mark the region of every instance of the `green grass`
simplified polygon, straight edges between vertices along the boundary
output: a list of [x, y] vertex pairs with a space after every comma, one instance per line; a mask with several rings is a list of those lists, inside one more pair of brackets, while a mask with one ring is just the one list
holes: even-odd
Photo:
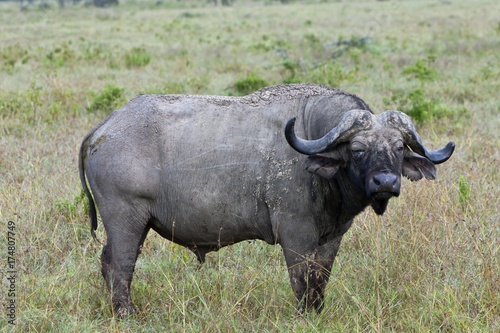
[[[150, 2], [127, 2], [115, 7], [103, 9], [68, 4], [65, 10], [31, 7], [21, 13], [18, 4], [0, 2], [0, 217], [3, 270], [6, 261], [7, 221], [16, 223], [17, 317], [15, 328], [8, 324], [5, 314], [5, 280], [0, 287], [0, 331], [30, 332], [262, 332], [498, 332], [500, 328], [500, 195], [499, 186], [500, 109], [497, 97], [500, 90], [500, 4], [492, 0], [462, 1], [308, 1], [280, 5], [276, 2], [240, 0], [230, 7], [217, 7], [202, 1], [165, 2], [157, 6]], [[298, 316], [281, 249], [258, 242], [243, 242], [207, 256], [207, 263], [200, 268], [192, 253], [151, 233], [139, 258], [131, 292], [139, 313], [120, 322], [112, 318], [109, 296], [100, 273], [101, 244], [91, 239], [86, 203], [82, 198], [77, 168], [78, 147], [85, 134], [111, 111], [140, 93], [240, 94], [264, 84], [310, 81], [332, 85], [361, 96], [377, 113], [387, 109], [400, 109], [413, 115], [425, 144], [435, 149], [451, 141], [457, 142], [456, 152], [448, 162], [439, 166], [437, 181], [403, 182], [401, 197], [392, 200], [385, 216], [379, 218], [368, 210], [359, 216], [345, 237], [328, 285], [324, 313]], [[101, 223], [96, 234], [101, 241], [106, 239]]]

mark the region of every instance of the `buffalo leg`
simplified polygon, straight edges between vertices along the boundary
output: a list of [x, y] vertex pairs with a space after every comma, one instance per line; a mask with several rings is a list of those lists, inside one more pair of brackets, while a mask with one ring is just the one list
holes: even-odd
[[342, 236], [339, 236], [305, 254], [301, 254], [296, 250], [284, 248], [284, 252], [289, 272], [291, 285], [299, 305], [298, 312], [302, 313], [307, 309], [314, 308], [318, 313], [322, 311], [324, 299], [324, 292], [329, 279], [330, 274], [334, 259], [338, 251]]
[[107, 243], [104, 247], [101, 256], [101, 261], [102, 267], [101, 271], [104, 278], [110, 291], [114, 308], [114, 314], [118, 317], [125, 317], [135, 312], [135, 309], [132, 302], [130, 294], [130, 287], [136, 262], [140, 249], [149, 230], [143, 221], [141, 228], [138, 224], [128, 228], [132, 223], [119, 225], [115, 224], [111, 226], [105, 223], [107, 234]]

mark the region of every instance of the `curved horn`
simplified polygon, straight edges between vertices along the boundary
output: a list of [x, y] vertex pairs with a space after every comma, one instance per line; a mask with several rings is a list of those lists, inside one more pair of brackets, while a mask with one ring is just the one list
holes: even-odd
[[436, 150], [430, 151], [424, 146], [420, 137], [416, 130], [414, 125], [409, 116], [402, 112], [398, 111], [387, 111], [379, 115], [380, 119], [389, 125], [401, 131], [405, 142], [413, 151], [423, 156], [424, 156], [435, 164], [439, 164], [448, 160], [454, 152], [455, 144], [454, 142], [450, 142], [443, 148]]
[[372, 113], [366, 110], [351, 110], [345, 114], [339, 124], [322, 137], [315, 140], [307, 140], [297, 137], [294, 130], [294, 127], [296, 119], [295, 117], [289, 120], [285, 128], [285, 137], [290, 146], [300, 153], [307, 155], [312, 155], [324, 152], [338, 143], [346, 141], [353, 133], [369, 126], [372, 122]]

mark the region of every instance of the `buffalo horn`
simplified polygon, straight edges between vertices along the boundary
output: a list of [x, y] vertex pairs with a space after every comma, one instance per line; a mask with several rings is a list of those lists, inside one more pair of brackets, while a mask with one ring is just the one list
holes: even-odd
[[450, 142], [443, 148], [436, 150], [430, 151], [423, 145], [420, 137], [416, 130], [414, 125], [409, 116], [402, 112], [398, 111], [387, 111], [378, 116], [390, 126], [400, 130], [402, 134], [406, 145], [407, 145], [415, 152], [427, 158], [435, 164], [439, 164], [448, 160], [451, 156], [455, 147], [455, 142]]
[[371, 124], [373, 115], [371, 112], [364, 110], [352, 110], [346, 113], [338, 125], [329, 131], [327, 134], [320, 138], [315, 140], [307, 140], [297, 137], [294, 130], [294, 127], [296, 119], [295, 117], [289, 120], [285, 128], [285, 137], [290, 146], [300, 153], [307, 155], [312, 155], [322, 153], [335, 146], [336, 144], [347, 141], [353, 134], [362, 128], [366, 128]]

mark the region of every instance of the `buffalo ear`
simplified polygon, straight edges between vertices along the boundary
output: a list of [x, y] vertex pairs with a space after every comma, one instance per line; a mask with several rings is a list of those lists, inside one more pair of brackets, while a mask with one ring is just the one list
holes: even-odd
[[323, 178], [329, 179], [329, 180], [333, 178], [343, 163], [342, 160], [330, 158], [324, 156], [314, 155], [308, 157], [306, 164], [306, 170]]
[[402, 172], [404, 176], [413, 181], [419, 180], [424, 177], [427, 179], [434, 180], [436, 177], [436, 169], [434, 163], [428, 159], [420, 155], [410, 151], [409, 151], [404, 155], [403, 166], [403, 170]]

